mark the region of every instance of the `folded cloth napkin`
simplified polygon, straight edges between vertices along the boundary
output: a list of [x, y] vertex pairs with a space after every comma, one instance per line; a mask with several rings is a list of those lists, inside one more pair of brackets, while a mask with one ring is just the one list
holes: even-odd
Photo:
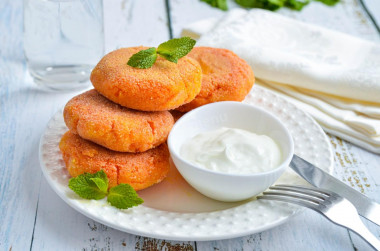
[[376, 153], [380, 153], [380, 45], [341, 33], [291, 19], [272, 12], [256, 9], [248, 11], [241, 9], [230, 10], [221, 20], [211, 18], [191, 24], [183, 29], [182, 35], [198, 39], [197, 46], [209, 46], [230, 49], [245, 60], [251, 65], [258, 80], [257, 83], [267, 87], [287, 98], [291, 102], [295, 103], [314, 117], [326, 131]]

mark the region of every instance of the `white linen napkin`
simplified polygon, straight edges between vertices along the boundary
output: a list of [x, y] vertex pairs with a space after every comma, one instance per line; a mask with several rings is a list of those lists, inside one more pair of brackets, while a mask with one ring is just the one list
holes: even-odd
[[370, 42], [338, 32], [293, 20], [272, 12], [256, 9], [248, 11], [241, 9], [230, 10], [222, 19], [207, 19], [191, 24], [183, 29], [182, 35], [198, 39], [197, 46], [209, 46], [230, 49], [248, 62], [251, 66], [259, 83], [286, 97], [292, 102], [311, 114], [327, 132], [331, 133], [374, 152], [380, 153], [380, 46]]

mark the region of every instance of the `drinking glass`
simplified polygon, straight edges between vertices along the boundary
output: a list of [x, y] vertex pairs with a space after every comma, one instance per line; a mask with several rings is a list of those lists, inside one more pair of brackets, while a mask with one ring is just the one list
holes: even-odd
[[100, 59], [104, 52], [103, 4], [101, 0], [24, 0], [24, 51], [29, 71], [35, 83], [47, 89], [56, 90], [70, 90], [86, 88], [89, 84], [89, 77], [92, 69]]

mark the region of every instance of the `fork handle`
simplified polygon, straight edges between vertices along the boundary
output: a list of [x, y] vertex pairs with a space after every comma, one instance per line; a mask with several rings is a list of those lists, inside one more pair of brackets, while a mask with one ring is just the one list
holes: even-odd
[[380, 240], [375, 237], [368, 229], [361, 220], [359, 216], [353, 218], [352, 224], [346, 226], [347, 228], [351, 230], [357, 234], [363, 239], [376, 250], [380, 250]]

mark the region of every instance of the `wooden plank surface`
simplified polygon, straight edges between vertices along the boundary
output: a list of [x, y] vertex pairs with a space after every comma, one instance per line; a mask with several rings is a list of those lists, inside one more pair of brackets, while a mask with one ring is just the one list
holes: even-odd
[[35, 89], [33, 85], [25, 82], [25, 64], [22, 47], [22, 1], [6, 1], [0, 1], [0, 59], [0, 163], [1, 168], [0, 181], [0, 250], [22, 250], [29, 249], [33, 235], [36, 211], [38, 204], [38, 198], [40, 189], [41, 173], [38, 160], [38, 148], [39, 138], [44, 129], [50, 115], [56, 108], [56, 104], [66, 99], [65, 95], [41, 93]]
[[[380, 164], [380, 156], [372, 154], [364, 150], [338, 138], [331, 136], [330, 138], [335, 154], [335, 161], [336, 167], [335, 172], [335, 176], [340, 178], [342, 181], [371, 198], [380, 203], [380, 174], [379, 170]], [[367, 250], [368, 246], [361, 238], [349, 231], [349, 234], [355, 250]], [[370, 231], [378, 237], [380, 237], [380, 227], [379, 227], [365, 219], [363, 219], [364, 224], [368, 227]]]
[[[36, 88], [27, 74], [22, 49], [22, 0], [2, 0], [0, 4], [0, 89], [0, 161], [1, 165], [0, 182], [0, 250], [187, 250], [290, 250], [297, 249], [320, 250], [368, 250], [368, 246], [354, 234], [350, 234], [344, 229], [332, 224], [314, 212], [306, 211], [281, 226], [258, 234], [227, 240], [207, 242], [177, 242], [141, 237], [118, 231], [91, 220], [72, 209], [61, 200], [51, 189], [42, 176], [38, 160], [38, 147], [39, 139], [49, 118], [77, 92], [65, 93], [55, 93], [43, 92]], [[104, 1], [106, 52], [120, 47], [138, 45], [156, 45], [169, 38], [169, 31], [165, 1], [114, 0]], [[336, 176], [372, 198], [380, 202], [380, 157], [331, 136], [331, 142], [334, 148], [336, 163]], [[280, 13], [297, 19], [335, 29], [373, 41], [380, 41], [377, 33], [357, 0], [346, 0], [332, 9], [315, 2], [301, 13], [283, 10]], [[169, 0], [173, 34], [178, 36], [182, 27], [188, 23], [212, 16], [219, 17], [225, 13], [196, 0]], [[380, 236], [380, 228], [367, 223], [372, 232]]]

